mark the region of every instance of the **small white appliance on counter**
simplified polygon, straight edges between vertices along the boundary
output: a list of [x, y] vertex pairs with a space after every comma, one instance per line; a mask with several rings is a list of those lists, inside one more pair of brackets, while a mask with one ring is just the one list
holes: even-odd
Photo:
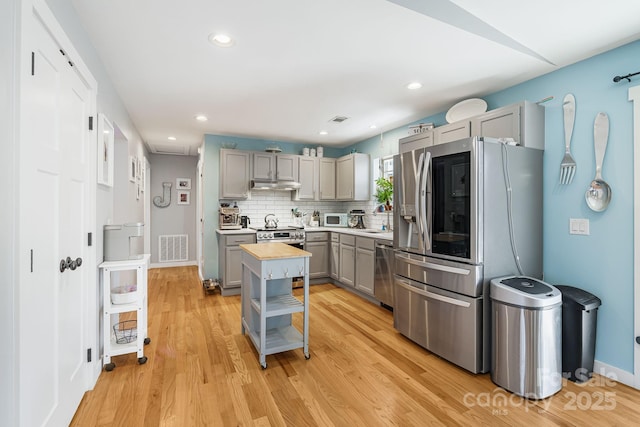
[[349, 215], [346, 213], [324, 213], [324, 221], [323, 225], [327, 227], [349, 227]]

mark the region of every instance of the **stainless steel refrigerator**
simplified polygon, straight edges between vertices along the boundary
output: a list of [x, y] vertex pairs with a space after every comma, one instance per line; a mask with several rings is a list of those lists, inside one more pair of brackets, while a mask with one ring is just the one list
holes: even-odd
[[542, 278], [542, 150], [504, 144], [494, 139], [475, 137], [400, 153], [394, 157], [394, 238], [395, 260], [394, 291], [394, 325], [397, 330], [426, 349], [474, 373], [487, 372], [490, 366], [490, 304], [488, 292], [489, 281], [495, 277], [520, 274]]

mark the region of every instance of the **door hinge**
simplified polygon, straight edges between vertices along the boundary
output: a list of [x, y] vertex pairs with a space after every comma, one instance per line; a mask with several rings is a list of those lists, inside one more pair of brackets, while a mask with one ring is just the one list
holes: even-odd
[[90, 248], [92, 245], [92, 232], [89, 232], [88, 235], [87, 243]]
[[93, 130], [93, 116], [89, 116], [89, 130]]
[[92, 350], [93, 349], [89, 348], [87, 350], [87, 361], [89, 364], [92, 360]]

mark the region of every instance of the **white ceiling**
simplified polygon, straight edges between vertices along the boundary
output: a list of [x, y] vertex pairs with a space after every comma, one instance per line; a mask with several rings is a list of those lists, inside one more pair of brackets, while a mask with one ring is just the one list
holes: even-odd
[[[625, 0], [542, 0], [528, 1], [506, 0], [190, 0], [186, 1], [164, 0], [71, 0], [136, 127], [152, 151], [176, 144], [177, 151], [192, 155], [206, 133], [325, 145], [345, 146], [430, 115], [444, 111], [460, 100], [489, 94], [640, 38], [640, 2]], [[233, 48], [221, 48], [208, 43], [208, 35], [225, 31], [237, 40]], [[414, 80], [423, 83], [421, 90], [409, 91], [405, 86]], [[336, 114], [350, 117], [342, 124], [328, 123]], [[210, 119], [203, 124], [194, 120], [196, 114], [206, 114]], [[177, 137], [175, 142], [167, 141], [168, 135]]]

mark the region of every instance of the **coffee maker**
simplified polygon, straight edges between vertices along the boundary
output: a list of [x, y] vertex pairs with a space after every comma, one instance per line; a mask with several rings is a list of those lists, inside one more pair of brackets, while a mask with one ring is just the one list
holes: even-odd
[[219, 229], [241, 229], [240, 216], [240, 209], [237, 207], [221, 207], [219, 210]]

